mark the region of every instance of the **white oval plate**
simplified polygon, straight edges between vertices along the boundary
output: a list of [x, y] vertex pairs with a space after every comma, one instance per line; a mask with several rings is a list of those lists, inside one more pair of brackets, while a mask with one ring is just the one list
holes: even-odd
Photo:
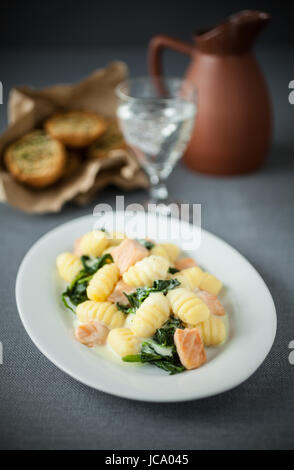
[[[59, 368], [77, 380], [91, 387], [117, 396], [144, 401], [161, 402], [170, 402], [191, 400], [218, 394], [239, 385], [253, 374], [268, 354], [274, 341], [276, 330], [276, 313], [274, 303], [270, 293], [262, 278], [248, 261], [233, 248], [220, 239], [206, 231], [202, 230], [200, 247], [194, 251], [189, 250], [187, 254], [195, 258], [199, 264], [222, 280], [225, 287], [221, 299], [228, 313], [229, 323], [228, 341], [221, 347], [209, 349], [208, 362], [199, 369], [171, 376], [154, 366], [127, 364], [119, 360], [109, 360], [108, 356], [79, 344], [73, 337], [73, 314], [65, 309], [59, 297], [63, 287], [57, 277], [55, 265], [56, 256], [61, 252], [71, 250], [75, 238], [92, 229], [95, 222], [93, 216], [86, 216], [62, 225], [45, 235], [29, 250], [20, 267], [16, 282], [16, 299], [20, 317], [27, 332], [40, 351]], [[105, 228], [111, 229], [111, 218], [104, 217]], [[137, 213], [135, 217], [140, 222], [142, 214]], [[172, 241], [182, 245], [180, 238]], [[186, 224], [175, 220], [175, 224]], [[199, 233], [199, 228], [192, 228]]]

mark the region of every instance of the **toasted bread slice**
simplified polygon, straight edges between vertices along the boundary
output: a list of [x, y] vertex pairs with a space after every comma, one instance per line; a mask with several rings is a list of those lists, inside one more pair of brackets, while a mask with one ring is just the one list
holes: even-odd
[[124, 141], [122, 133], [120, 131], [118, 124], [116, 120], [108, 120], [107, 123], [108, 126], [105, 132], [93, 143], [89, 149], [88, 154], [89, 158], [96, 159], [107, 157], [108, 153], [112, 150], [121, 149], [126, 149], [126, 142]]
[[36, 130], [25, 135], [20, 139], [9, 146], [5, 151], [4, 158], [7, 168], [17, 180], [30, 186], [37, 188], [44, 188], [54, 183], [62, 176], [66, 162], [66, 154], [63, 145], [45, 132], [40, 130]]
[[44, 126], [47, 131], [52, 137], [57, 139], [65, 145], [70, 147], [77, 148], [85, 147], [90, 145], [108, 128], [104, 118], [92, 112], [78, 111], [68, 111], [70, 112], [59, 113], [52, 116], [46, 121]]

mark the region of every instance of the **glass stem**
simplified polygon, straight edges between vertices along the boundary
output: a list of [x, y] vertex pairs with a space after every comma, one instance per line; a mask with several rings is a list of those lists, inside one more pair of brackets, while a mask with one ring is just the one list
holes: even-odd
[[151, 175], [150, 176], [150, 198], [152, 202], [152, 203], [156, 204], [163, 203], [167, 200], [168, 196], [168, 191], [166, 186], [162, 179], [157, 174], [153, 174]]

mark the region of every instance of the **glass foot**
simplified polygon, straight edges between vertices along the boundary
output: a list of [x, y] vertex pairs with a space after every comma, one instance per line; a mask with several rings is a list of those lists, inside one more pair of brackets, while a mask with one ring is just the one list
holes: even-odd
[[155, 185], [150, 187], [150, 199], [153, 203], [157, 203], [161, 202], [165, 203], [168, 197], [168, 191], [166, 185], [162, 183]]

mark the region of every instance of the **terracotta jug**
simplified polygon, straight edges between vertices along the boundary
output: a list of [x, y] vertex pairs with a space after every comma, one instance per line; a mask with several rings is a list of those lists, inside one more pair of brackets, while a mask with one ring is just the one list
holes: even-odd
[[272, 130], [271, 105], [267, 85], [257, 62], [251, 51], [257, 35], [270, 19], [270, 14], [247, 10], [231, 16], [227, 21], [212, 29], [201, 32], [195, 36], [195, 44], [191, 44], [166, 36], [157, 36], [152, 39], [149, 48], [149, 61], [150, 73], [156, 76], [162, 75], [161, 53], [166, 47], [191, 56], [191, 61], [185, 77], [197, 85], [198, 92], [198, 105], [194, 131], [188, 148], [184, 157], [186, 164], [191, 168], [202, 172], [214, 174], [235, 174], [249, 172], [257, 169], [263, 164], [269, 149]]

